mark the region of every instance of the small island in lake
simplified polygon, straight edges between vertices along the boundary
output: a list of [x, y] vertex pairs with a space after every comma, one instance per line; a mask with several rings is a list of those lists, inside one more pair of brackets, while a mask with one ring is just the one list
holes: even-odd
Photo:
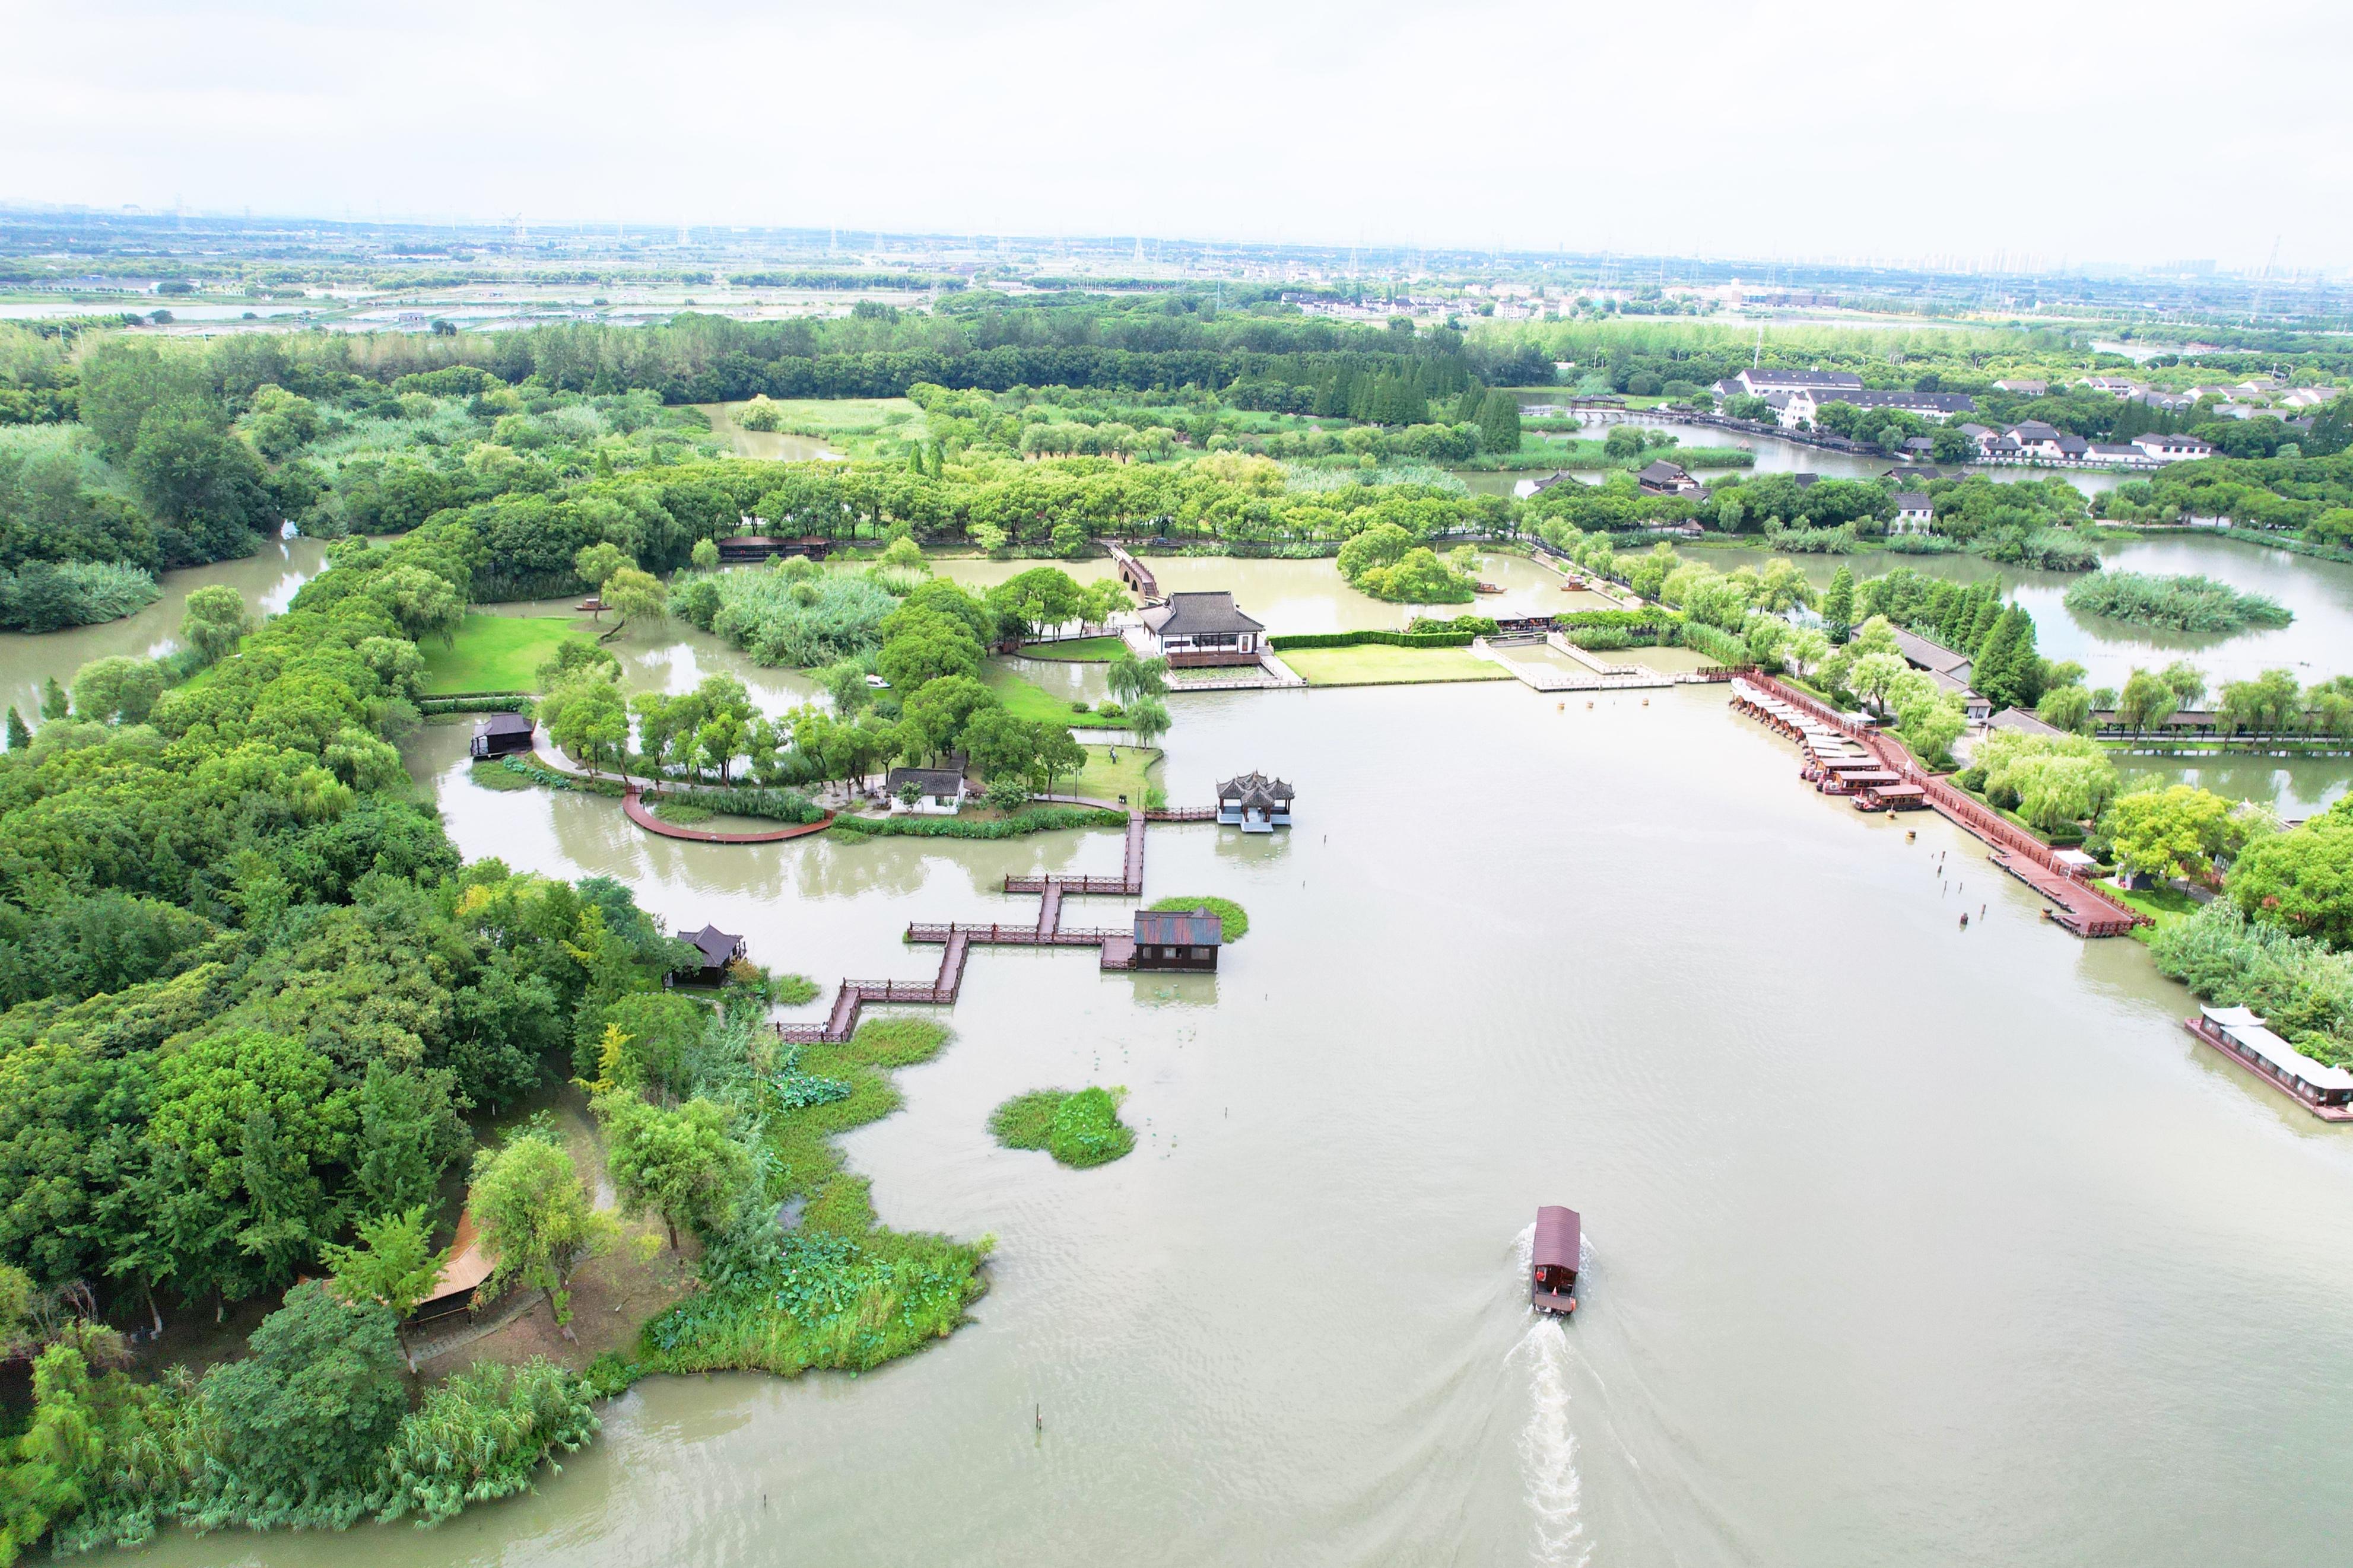
[[1089, 1168], [1116, 1161], [1134, 1150], [1134, 1131], [1118, 1119], [1118, 1106], [1126, 1089], [1092, 1087], [1080, 1090], [1041, 1089], [1020, 1095], [999, 1105], [990, 1117], [989, 1131], [1001, 1146], [1012, 1149], [1046, 1151], [1060, 1164], [1075, 1168]]
[[2123, 572], [2100, 572], [2070, 586], [2063, 601], [2071, 611], [2104, 616], [2137, 625], [2182, 632], [2225, 633], [2253, 628], [2274, 629], [2290, 625], [2293, 612], [2266, 595], [2246, 592], [2203, 574], [2159, 575]]

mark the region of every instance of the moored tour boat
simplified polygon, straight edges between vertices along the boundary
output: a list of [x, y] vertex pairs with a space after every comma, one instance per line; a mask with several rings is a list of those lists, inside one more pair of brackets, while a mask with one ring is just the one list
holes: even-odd
[[1564, 1315], [1573, 1313], [1577, 1304], [1575, 1293], [1579, 1268], [1581, 1233], [1580, 1217], [1577, 1212], [1562, 1206], [1549, 1205], [1538, 1209], [1532, 1250], [1531, 1302], [1537, 1310]]

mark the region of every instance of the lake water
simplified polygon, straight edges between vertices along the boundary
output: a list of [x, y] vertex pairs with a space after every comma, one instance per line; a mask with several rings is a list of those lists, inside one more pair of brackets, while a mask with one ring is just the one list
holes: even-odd
[[[1996, 579], [2035, 616], [2038, 651], [2051, 659], [2073, 659], [2087, 667], [2092, 685], [2120, 685], [2135, 666], [2155, 668], [2185, 658], [2206, 671], [2212, 687], [2278, 668], [2290, 668], [2303, 684], [2353, 670], [2353, 566], [2304, 557], [2220, 534], [2169, 534], [2101, 544], [2103, 569], [2157, 574], [2200, 574], [2275, 598], [2295, 616], [2289, 627], [2221, 635], [2169, 634], [2100, 617], [2078, 616], [2064, 605], [2063, 595], [2079, 575], [2020, 570], [1966, 555], [1905, 555], [1879, 550], [1849, 556], [1800, 555], [1790, 557], [1816, 585], [1826, 585], [1842, 563], [1861, 580], [1905, 564], [1926, 575], [1966, 582]], [[1771, 559], [1770, 550], [1707, 548], [1683, 551], [1687, 559], [1707, 562], [1725, 571]]]
[[[2038, 919], [2039, 901], [1937, 818], [1872, 819], [1799, 784], [1795, 752], [1701, 687], [1565, 702], [1502, 683], [1185, 698], [1166, 764], [1171, 798], [1196, 802], [1235, 769], [1264, 766], [1299, 786], [1299, 827], [1257, 839], [1207, 825], [1152, 829], [1146, 891], [1235, 896], [1253, 921], [1216, 976], [1102, 975], [1087, 952], [990, 951], [974, 958], [943, 1057], [899, 1076], [906, 1109], [843, 1140], [887, 1223], [998, 1238], [976, 1321], [933, 1351], [867, 1375], [655, 1379], [605, 1409], [603, 1439], [527, 1497], [475, 1510], [443, 1530], [160, 1541], [149, 1564], [545, 1564], [1268, 1563], [2301, 1565], [2336, 1560], [2353, 1525], [2353, 1134], [2324, 1127], [2194, 1045], [2177, 1021], [2192, 1005], [2131, 942], [2076, 942]], [[929, 973], [898, 936], [909, 918], [982, 920], [1032, 907], [993, 891], [1007, 871], [1114, 869], [1116, 834], [1006, 842], [698, 847], [643, 836], [600, 798], [475, 789], [455, 725], [427, 729], [409, 752], [464, 852], [554, 875], [615, 874], [670, 921], [744, 931], [758, 962], [819, 975]], [[993, 1146], [988, 1109], [1022, 1089], [1124, 1084], [1137, 1152], [1090, 1173]], [[1575, 1323], [1531, 1318], [1523, 1260], [1535, 1205], [1580, 1207], [1591, 1258]]]
[[841, 460], [846, 456], [819, 439], [782, 432], [761, 432], [745, 429], [733, 418], [733, 411], [742, 405], [715, 403], [694, 405], [711, 419], [714, 436], [727, 443], [735, 457], [783, 461]]
[[282, 611], [301, 584], [323, 567], [327, 545], [322, 541], [299, 538], [289, 541], [269, 541], [255, 556], [161, 574], [162, 597], [132, 616], [115, 621], [45, 634], [0, 633], [0, 706], [14, 704], [28, 722], [37, 721], [41, 687], [50, 677], [69, 685], [75, 670], [91, 660], [113, 656], [156, 657], [177, 650], [186, 596], [196, 588], [219, 582], [236, 588], [257, 616]]

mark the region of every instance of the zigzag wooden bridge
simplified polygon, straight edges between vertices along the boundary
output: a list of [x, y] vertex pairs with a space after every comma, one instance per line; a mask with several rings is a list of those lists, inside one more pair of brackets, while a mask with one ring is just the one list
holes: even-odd
[[841, 1043], [854, 1035], [863, 1006], [871, 1003], [953, 1006], [957, 999], [970, 948], [976, 944], [1029, 947], [1094, 947], [1101, 950], [1101, 968], [1125, 971], [1134, 962], [1134, 937], [1131, 929], [1064, 927], [1061, 922], [1064, 898], [1071, 895], [1141, 896], [1144, 883], [1145, 824], [1149, 821], [1188, 822], [1215, 820], [1215, 808], [1185, 808], [1147, 812], [1087, 797], [1050, 795], [1040, 799], [1126, 813], [1123, 873], [1117, 877], [1006, 877], [1003, 889], [1008, 894], [1035, 894], [1041, 900], [1037, 921], [1027, 924], [909, 923], [903, 940], [910, 944], [941, 944], [941, 963], [932, 983], [843, 979], [826, 1023], [819, 1025], [777, 1025], [778, 1039], [789, 1043]]

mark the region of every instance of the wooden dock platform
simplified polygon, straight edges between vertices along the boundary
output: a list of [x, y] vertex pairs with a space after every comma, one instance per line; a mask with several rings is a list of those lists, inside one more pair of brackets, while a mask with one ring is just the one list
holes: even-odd
[[1810, 766], [1829, 775], [1840, 761], [1868, 759], [1877, 764], [1873, 773], [1892, 773], [1919, 790], [1926, 805], [1989, 845], [1993, 863], [2051, 900], [2050, 919], [2063, 929], [2084, 938], [2121, 936], [2150, 919], [2095, 887], [2058, 859], [2050, 847], [1938, 777], [1921, 769], [1901, 746], [1809, 696], [1761, 674], [1748, 673], [1734, 679], [1731, 705], [1795, 740], [1808, 752]]

